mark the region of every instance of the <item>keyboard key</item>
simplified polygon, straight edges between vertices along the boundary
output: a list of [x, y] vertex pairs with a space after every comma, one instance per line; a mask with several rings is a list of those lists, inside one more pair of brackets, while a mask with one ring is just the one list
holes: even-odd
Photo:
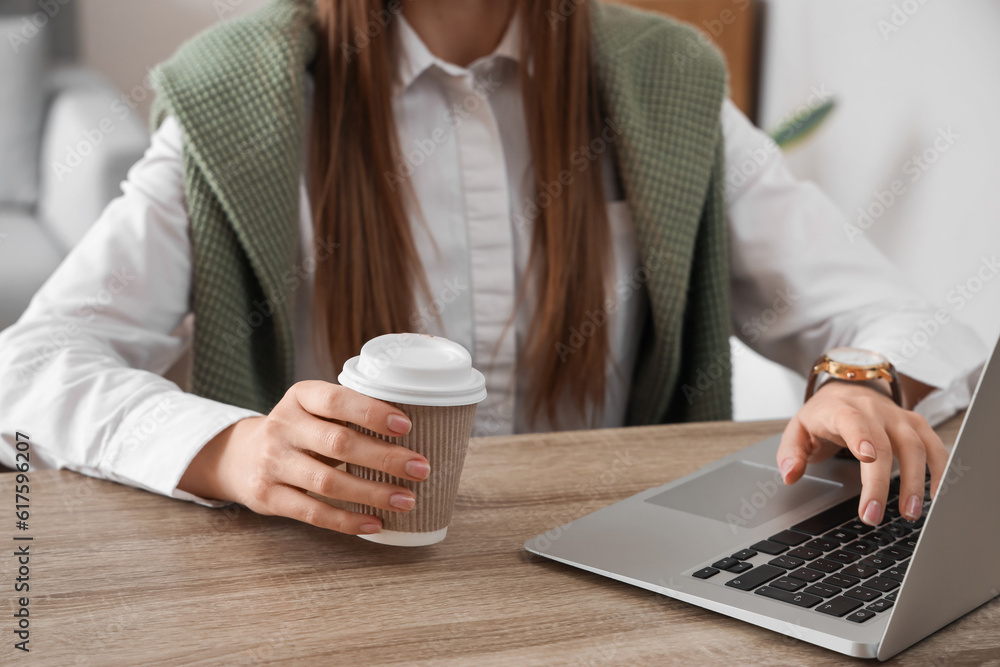
[[924, 524], [925, 519], [925, 515], [922, 514], [918, 519], [914, 521], [910, 521], [905, 519], [901, 519], [897, 522], [906, 527], [915, 531], [919, 531]]
[[891, 478], [890, 482], [889, 491], [890, 495], [896, 494], [898, 495], [901, 483], [901, 480], [899, 476]]
[[862, 585], [865, 587], [873, 589], [883, 593], [892, 591], [899, 587], [900, 582], [889, 578], [879, 577], [875, 577], [866, 581]]
[[878, 555], [874, 555], [863, 559], [859, 562], [862, 564], [880, 569], [884, 569], [893, 565], [895, 561], [891, 559]]
[[828, 577], [823, 581], [826, 583], [844, 588], [848, 588], [860, 584], [860, 579], [850, 576], [839, 574], [835, 574]]
[[862, 539], [843, 546], [843, 550], [862, 555], [869, 555], [878, 551], [879, 547], [876, 543], [867, 540]]
[[877, 574], [878, 570], [877, 568], [859, 563], [856, 563], [844, 568], [840, 573], [841, 574], [857, 577], [864, 579]]
[[894, 522], [894, 523], [886, 527], [885, 527], [884, 531], [894, 536], [896, 539], [900, 539], [908, 535], [910, 531], [898, 522]]
[[846, 619], [858, 623], [862, 623], [875, 616], [875, 612], [865, 609], [860, 609], [849, 614]]
[[854, 532], [842, 529], [837, 529], [824, 535], [825, 538], [836, 541], [840, 543], [845, 543], [850, 542], [858, 538], [858, 535]]
[[895, 566], [884, 571], [880, 574], [880, 578], [881, 577], [898, 582], [902, 582], [905, 574], [905, 570]]
[[823, 553], [819, 550], [803, 546], [801, 546], [788, 552], [785, 556], [799, 558], [805, 560], [811, 560], [819, 557]]
[[863, 535], [875, 529], [859, 520], [845, 524], [842, 528]]
[[860, 607], [862, 603], [857, 600], [841, 596], [828, 601], [816, 607], [816, 611], [827, 614], [840, 617]]
[[788, 577], [781, 577], [771, 582], [770, 586], [783, 590], [790, 591], [796, 591], [806, 586], [806, 582], [801, 580]]
[[900, 513], [897, 506], [890, 502], [885, 510], [883, 520], [883, 524], [887, 523], [900, 517]]
[[861, 587], [856, 587], [849, 590], [844, 593], [845, 596], [866, 602], [873, 600], [879, 597], [880, 593], [877, 591]]
[[825, 558], [842, 564], [847, 564], [852, 563], [860, 559], [862, 557], [857, 554], [839, 550], [826, 555]]
[[803, 560], [786, 556], [781, 556], [771, 560], [768, 564], [786, 569], [794, 569], [802, 566], [805, 562]]
[[897, 599], [896, 598], [898, 591], [895, 591], [887, 595], [885, 595], [883, 599], [888, 601], [893, 602]]
[[825, 597], [832, 597], [841, 593], [842, 589], [839, 587], [821, 583], [817, 583], [805, 589], [804, 592]]
[[838, 548], [840, 542], [838, 542], [824, 538], [816, 538], [803, 545], [806, 547], [824, 551], [827, 551]]
[[786, 570], [769, 565], [761, 565], [746, 572], [727, 582], [726, 585], [732, 587], [745, 591], [749, 591], [779, 576], [783, 576]]
[[732, 558], [739, 560], [748, 560], [756, 556], [757, 556], [757, 552], [750, 549], [744, 549], [736, 553], [732, 554]]
[[857, 517], [857, 510], [860, 496], [856, 496], [842, 502], [799, 523], [792, 526], [792, 530], [815, 536], [821, 535], [847, 521]]
[[901, 540], [894, 545], [895, 547], [911, 552], [915, 550], [917, 541], [917, 537], [913, 536], [909, 536]]
[[772, 542], [768, 540], [764, 540], [751, 546], [750, 549], [772, 555], [778, 555], [788, 550], [788, 546], [776, 542]]
[[824, 574], [820, 572], [806, 568], [802, 568], [789, 574], [789, 576], [808, 582], [813, 582], [822, 578]]
[[770, 537], [768, 541], [776, 542], [790, 546], [797, 546], [810, 539], [810, 535], [791, 530], [786, 530]]
[[728, 570], [739, 563], [738, 559], [730, 558], [724, 558], [712, 564], [712, 567], [722, 570]]
[[889, 533], [880, 530], [866, 536], [866, 539], [880, 546], [887, 546], [896, 541], [895, 537]]
[[805, 593], [795, 593], [773, 588], [770, 586], [765, 586], [757, 589], [755, 593], [763, 596], [804, 607], [808, 608], [822, 602], [822, 598], [818, 596]]
[[836, 562], [821, 558], [807, 564], [807, 567], [821, 572], [828, 573], [834, 572], [841, 568], [841, 564]]
[[897, 560], [903, 560], [909, 557], [911, 554], [904, 550], [894, 546], [890, 546], [879, 552], [879, 555], [885, 556]]
[[730, 567], [727, 571], [735, 574], [737, 573], [741, 573], [752, 568], [754, 566], [748, 562], [740, 561], [734, 566]]
[[874, 602], [866, 607], [866, 609], [877, 612], [885, 611], [889, 609], [893, 606], [893, 602], [883, 598]]
[[707, 579], [712, 577], [719, 573], [719, 570], [711, 567], [707, 567], [694, 573], [693, 572], [693, 576], [700, 579]]

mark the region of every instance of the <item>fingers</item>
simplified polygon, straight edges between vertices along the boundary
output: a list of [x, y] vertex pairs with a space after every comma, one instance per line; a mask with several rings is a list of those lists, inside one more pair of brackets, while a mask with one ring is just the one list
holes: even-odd
[[264, 510], [254, 509], [260, 513], [286, 516], [318, 527], [353, 535], [378, 533], [382, 530], [381, 521], [376, 517], [335, 508], [321, 501], [307, 495], [301, 490], [280, 484], [270, 487], [266, 500]]
[[808, 458], [808, 463], [812, 463], [824, 461], [839, 453], [845, 453], [850, 456], [849, 450], [835, 443], [825, 439], [819, 438], [814, 439], [813, 449]]
[[868, 525], [877, 526], [881, 521], [886, 507], [893, 464], [893, 451], [887, 434], [879, 429], [870, 429], [871, 443], [875, 451], [875, 460], [861, 463], [862, 491], [859, 506], [859, 518]]
[[326, 458], [355, 464], [381, 471], [402, 479], [421, 482], [430, 474], [430, 466], [425, 457], [412, 451], [331, 421], [336, 420], [350, 422], [389, 437], [397, 437], [408, 432], [411, 427], [410, 421], [403, 412], [386, 403], [332, 383], [317, 381], [306, 381], [295, 384], [291, 390], [294, 400], [284, 419], [269, 420], [268, 428], [282, 432], [269, 434], [278, 439], [283, 439], [300, 449], [309, 451]]
[[861, 463], [862, 491], [858, 509], [859, 517], [868, 525], [878, 525], [884, 517], [892, 471], [894, 455], [899, 459], [900, 473], [899, 511], [902, 516], [913, 521], [920, 517], [923, 502], [925, 470], [930, 467], [932, 494], [936, 492], [947, 466], [948, 453], [940, 439], [923, 418], [894, 404], [889, 398], [867, 388], [838, 382], [813, 396], [790, 422], [784, 433], [778, 452], [778, 461], [786, 483], [793, 483], [803, 475], [806, 461], [818, 460], [830, 443], [848, 448]]
[[930, 471], [931, 481], [931, 497], [935, 497], [946, 470], [949, 454], [941, 439], [926, 420], [917, 415], [912, 424], [913, 428], [923, 441], [927, 460], [927, 465]]
[[[849, 449], [861, 463], [869, 463], [875, 461], [878, 455], [878, 448], [874, 445], [881, 427], [873, 423], [862, 411], [852, 407], [845, 406], [838, 409], [830, 414], [827, 423], [827, 432], [823, 437]], [[889, 453], [891, 464], [891, 447]]]
[[334, 468], [327, 462], [342, 461], [381, 471], [404, 480], [419, 481], [428, 478], [430, 467], [426, 458], [410, 450], [344, 425], [346, 421], [386, 437], [399, 437], [409, 432], [411, 425], [405, 414], [393, 406], [331, 383], [315, 381], [295, 384], [266, 418], [252, 421], [252, 428], [240, 441], [240, 457], [233, 448], [225, 450], [233, 455], [229, 467], [235, 480], [232, 497], [258, 513], [283, 515], [320, 527], [350, 534], [373, 534], [381, 531], [381, 522], [378, 518], [333, 507], [308, 495], [307, 491], [328, 497], [351, 501], [386, 510], [408, 511], [415, 506], [415, 494], [399, 486], [366, 480]]
[[381, 471], [402, 479], [413, 481], [422, 481], [430, 474], [430, 466], [425, 457], [406, 448], [360, 432], [352, 428], [309, 416], [307, 424], [303, 426], [300, 437], [295, 440], [296, 446], [329, 458]]
[[341, 470], [337, 470], [304, 453], [299, 453], [280, 471], [279, 476], [282, 483], [310, 491], [326, 497], [358, 503], [386, 510], [401, 512], [409, 511], [415, 506], [416, 498], [412, 491], [395, 485], [366, 480]]
[[899, 508], [900, 513], [903, 517], [912, 521], [918, 519], [922, 511], [926, 464], [927, 459], [924, 444], [915, 430], [905, 423], [893, 430], [892, 439], [898, 453], [900, 475]]
[[781, 439], [776, 458], [781, 475], [785, 484], [792, 484], [800, 479], [804, 473], [811, 447], [811, 436], [797, 417], [793, 417], [784, 430]]
[[339, 420], [353, 423], [380, 434], [391, 437], [405, 435], [411, 429], [411, 423], [405, 413], [383, 401], [377, 400], [336, 384], [319, 381], [303, 381], [294, 386], [294, 397], [302, 408], [313, 415], [326, 419]]
[[792, 484], [801, 477], [814, 448], [813, 438], [821, 438], [849, 448], [861, 462], [861, 472], [863, 488], [859, 505], [859, 516], [864, 522], [874, 526], [880, 523], [886, 506], [893, 461], [893, 451], [889, 438], [882, 428], [866, 419], [861, 412], [852, 408], [841, 408], [811, 434], [801, 420], [796, 417], [791, 420], [785, 430], [778, 451], [778, 462], [786, 484]]
[[[873, 400], [868, 393], [854, 394], [851, 400], [844, 400], [846, 395], [836, 400], [830, 400], [850, 389], [839, 386], [836, 393], [828, 393], [824, 398], [829, 400], [814, 403], [812, 412], [808, 410], [809, 404], [801, 411], [807, 415], [807, 429], [812, 437], [829, 441], [849, 449], [861, 463], [862, 491], [859, 504], [858, 514], [863, 522], [875, 526], [881, 522], [886, 507], [893, 462], [893, 447], [883, 425], [885, 420], [883, 409], [896, 410], [897, 406], [887, 401]], [[865, 393], [871, 390], [861, 388]]]
[[[862, 463], [875, 461], [877, 452], [873, 442], [877, 438], [872, 433], [880, 429], [870, 423], [859, 410], [849, 407], [841, 407], [825, 416], [810, 430], [799, 416], [794, 417], [785, 428], [777, 454], [778, 465], [786, 484], [791, 484], [801, 478], [808, 462], [824, 460], [834, 454], [837, 447], [847, 447]], [[807, 420], [814, 421], [812, 414], [803, 410]]]

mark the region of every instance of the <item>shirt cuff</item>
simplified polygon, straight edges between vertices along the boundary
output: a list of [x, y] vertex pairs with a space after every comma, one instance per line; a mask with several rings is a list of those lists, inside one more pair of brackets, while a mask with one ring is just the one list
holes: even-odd
[[[959, 375], [946, 386], [932, 391], [913, 407], [913, 411], [923, 416], [932, 427], [936, 427], [970, 405], [974, 391], [982, 370], [982, 363], [975, 368]], [[919, 369], [908, 370], [897, 368], [900, 373], [923, 382], [920, 378]]]
[[981, 339], [965, 324], [956, 320], [946, 311], [917, 311], [900, 313], [874, 331], [857, 337], [850, 345], [879, 352], [885, 355], [899, 373], [935, 388], [912, 408], [923, 417], [933, 426], [937, 426], [969, 406], [986, 358], [987, 351]]
[[222, 507], [232, 503], [203, 498], [177, 488], [184, 473], [193, 459], [209, 441], [226, 428], [242, 419], [259, 415], [261, 413], [178, 391], [153, 397], [131, 411], [117, 430], [115, 437], [101, 463], [101, 475], [109, 479], [171, 497], [210, 507]]
[[[909, 358], [889, 357], [898, 373], [935, 388], [913, 407], [913, 411], [923, 416], [931, 426], [936, 427], [969, 406], [984, 363], [980, 350], [973, 346], [955, 348], [948, 354], [928, 350]], [[888, 349], [874, 341], [856, 345], [865, 349], [880, 351]]]

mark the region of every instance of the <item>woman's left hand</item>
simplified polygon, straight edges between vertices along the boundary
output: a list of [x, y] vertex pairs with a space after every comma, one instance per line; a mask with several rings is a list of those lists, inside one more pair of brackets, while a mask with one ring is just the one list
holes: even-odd
[[899, 406], [887, 395], [874, 388], [845, 381], [828, 381], [811, 397], [791, 420], [784, 431], [777, 455], [779, 468], [786, 484], [792, 484], [804, 474], [807, 463], [825, 460], [842, 448], [848, 448], [860, 462], [863, 487], [858, 513], [861, 520], [870, 525], [879, 525], [886, 507], [894, 455], [899, 459], [900, 477], [899, 511], [904, 518], [915, 520], [920, 516], [924, 497], [925, 465], [931, 470], [931, 495], [936, 493], [948, 460], [948, 453], [941, 440], [922, 416]]

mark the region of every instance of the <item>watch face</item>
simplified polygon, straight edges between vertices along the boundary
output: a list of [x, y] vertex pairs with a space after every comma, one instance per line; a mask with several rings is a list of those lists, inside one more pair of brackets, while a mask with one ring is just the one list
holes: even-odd
[[874, 367], [886, 363], [886, 358], [882, 355], [871, 351], [855, 348], [844, 347], [842, 348], [836, 348], [827, 352], [827, 357], [831, 360], [841, 364], [860, 367]]

